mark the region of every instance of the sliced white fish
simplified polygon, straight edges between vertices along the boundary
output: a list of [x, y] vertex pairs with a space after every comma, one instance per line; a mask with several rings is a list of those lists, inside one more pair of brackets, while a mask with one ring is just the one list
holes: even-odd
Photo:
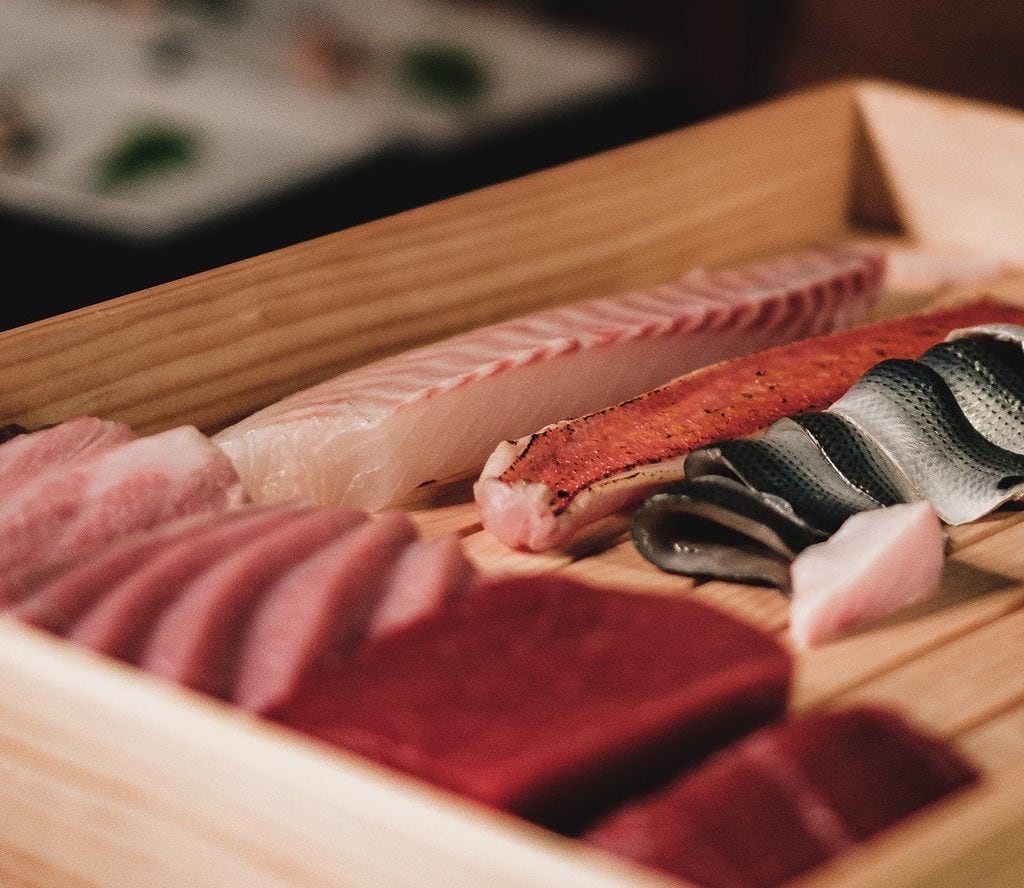
[[868, 622], [879, 620], [934, 597], [939, 591], [944, 559], [945, 538], [937, 514], [927, 501], [919, 501], [857, 513], [850, 518], [827, 540], [804, 549], [791, 564], [790, 634], [796, 646], [807, 647], [846, 634]]
[[472, 331], [353, 370], [282, 400], [217, 434], [214, 439], [231, 459], [255, 501], [302, 501], [377, 509], [401, 500], [421, 486], [478, 472], [499, 440], [518, 438], [552, 422], [590, 412], [637, 395], [701, 365], [845, 326], [860, 320], [874, 300], [882, 270], [882, 254], [837, 248], [803, 252], [726, 271], [694, 272], [675, 282], [643, 291], [567, 305]]

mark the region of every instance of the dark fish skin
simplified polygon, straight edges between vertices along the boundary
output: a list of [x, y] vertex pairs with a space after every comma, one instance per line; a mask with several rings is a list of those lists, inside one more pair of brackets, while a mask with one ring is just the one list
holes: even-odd
[[686, 532], [688, 517], [704, 523], [721, 525], [723, 535], [733, 532], [745, 536], [788, 560], [808, 546], [826, 540], [826, 534], [810, 526], [796, 515], [789, 503], [774, 496], [757, 491], [731, 478], [709, 475], [671, 485], [644, 502], [634, 514], [633, 523], [634, 535], [639, 530], [649, 537], [658, 535], [669, 545]]
[[734, 478], [756, 490], [779, 497], [790, 504], [797, 515], [812, 526], [828, 534], [835, 532], [847, 518], [858, 512], [876, 508], [882, 504], [847, 482], [827, 459], [813, 439], [799, 425], [785, 419], [776, 422], [764, 433], [758, 436], [723, 441], [714, 446], [694, 451], [685, 459], [684, 472], [689, 480], [706, 475], [721, 475]]
[[[983, 338], [979, 336], [948, 341], [935, 346], [924, 353], [919, 360], [937, 372], [947, 384], [970, 423], [985, 437], [1000, 447], [1024, 455], [1024, 352], [1020, 342], [1015, 343], [993, 338]], [[1017, 328], [1023, 337], [1024, 328]]]
[[883, 506], [895, 505], [907, 501], [898, 486], [898, 471], [888, 458], [865, 436], [854, 426], [838, 414], [822, 411], [798, 413], [791, 419], [803, 428], [818, 445], [827, 459], [847, 482]]
[[[677, 484], [645, 501], [635, 512], [632, 521], [632, 537], [637, 550], [649, 561], [666, 572], [694, 577], [773, 586], [788, 592], [791, 555], [781, 553], [790, 551], [788, 543], [797, 535], [803, 543], [802, 532], [786, 525], [788, 519], [779, 517], [785, 508], [758, 499], [759, 494], [730, 479], [715, 478]], [[750, 495], [734, 495], [727, 485], [748, 490]], [[815, 532], [808, 528], [806, 534], [816, 541]], [[767, 523], [759, 523], [759, 517], [769, 518]], [[724, 507], [724, 501], [736, 510]]]
[[956, 525], [973, 521], [1012, 499], [1024, 496], [1024, 458], [992, 443], [973, 427], [959, 406], [949, 386], [934, 369], [918, 361], [891, 358], [875, 365], [841, 398], [828, 409], [846, 418], [868, 436], [901, 472], [907, 497], [929, 499], [944, 522]]

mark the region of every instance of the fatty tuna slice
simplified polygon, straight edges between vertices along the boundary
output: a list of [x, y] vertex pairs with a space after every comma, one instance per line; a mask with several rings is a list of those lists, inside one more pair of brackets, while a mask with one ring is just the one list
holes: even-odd
[[88, 606], [79, 609], [79, 616], [66, 627], [69, 639], [98, 652], [135, 662], [141, 645], [161, 613], [194, 578], [238, 549], [272, 529], [288, 524], [304, 513], [285, 507], [250, 507], [206, 516], [198, 523], [191, 522], [171, 535], [157, 532], [140, 544], [145, 559], [128, 569], [115, 572], [110, 557], [101, 555], [73, 574], [44, 589], [35, 599], [66, 601], [73, 589], [88, 589], [90, 581], [96, 588], [90, 593]]
[[452, 535], [418, 540], [408, 546], [397, 561], [388, 579], [382, 599], [374, 611], [367, 634], [370, 639], [380, 638], [432, 613], [439, 611], [473, 590], [480, 577], [477, 568], [467, 556], [458, 538]]
[[274, 582], [261, 599], [245, 631], [238, 658], [237, 675], [231, 696], [235, 703], [248, 710], [262, 713], [287, 702], [308, 670], [322, 657], [348, 650], [364, 640], [373, 615], [387, 589], [388, 578], [395, 565], [414, 544], [418, 532], [408, 515], [395, 511], [366, 521], [296, 564]]
[[566, 545], [584, 525], [638, 502], [658, 488], [684, 478], [683, 461], [690, 452], [717, 441], [753, 434], [783, 417], [829, 407], [870, 368], [886, 357], [915, 358], [956, 328], [991, 322], [1024, 323], [1024, 310], [988, 299], [968, 305], [909, 315], [780, 346], [696, 370], [640, 396], [594, 413], [550, 425], [517, 440], [501, 442], [490, 456], [473, 490], [483, 526], [502, 542], [513, 548], [543, 550]]
[[558, 829], [571, 830], [622, 796], [777, 717], [785, 710], [791, 667], [789, 654], [774, 638], [708, 605], [690, 599], [636, 594], [592, 586], [554, 575], [490, 579], [466, 597], [344, 657], [318, 663], [290, 702], [270, 715], [304, 733], [490, 805]]
[[139, 665], [151, 672], [173, 682], [227, 699], [234, 684], [238, 648], [245, 625], [261, 597], [286, 570], [349, 531], [352, 527], [366, 519], [365, 513], [355, 510], [314, 509], [294, 516], [235, 549], [189, 580], [161, 613], [140, 648]]
[[885, 618], [910, 606], [932, 599], [939, 592], [945, 555], [945, 536], [935, 510], [928, 501], [919, 501], [862, 512], [851, 517], [828, 540], [811, 546], [799, 554], [790, 567], [791, 580], [790, 634], [797, 646], [808, 647], [849, 632], [869, 622]]
[[185, 515], [237, 507], [246, 501], [246, 495], [231, 464], [214, 444], [194, 427], [185, 426], [124, 443], [87, 459], [73, 461], [61, 471], [46, 473], [25, 484], [0, 505], [0, 574], [68, 560], [98, 549], [127, 534], [147, 529]]
[[423, 485], [478, 473], [497, 440], [519, 437], [542, 425], [631, 397], [695, 367], [847, 325], [861, 318], [875, 298], [885, 261], [882, 252], [836, 248], [806, 251], [731, 269], [693, 272], [672, 283], [642, 291], [566, 305], [472, 331], [355, 369], [277, 402], [217, 434], [214, 439], [230, 457], [255, 501], [299, 500], [377, 509], [398, 502]]
[[5, 499], [15, 493], [20, 486], [46, 473], [65, 469], [68, 464], [95, 456], [139, 437], [129, 426], [122, 423], [88, 416], [74, 418], [50, 427], [20, 435], [5, 442], [0, 447], [0, 498]]
[[925, 733], [894, 712], [878, 708], [862, 707], [806, 715], [762, 730], [717, 755], [658, 792], [615, 811], [583, 836], [584, 841], [624, 858], [707, 888], [775, 888], [849, 851], [864, 840], [977, 780], [977, 772], [949, 743]]

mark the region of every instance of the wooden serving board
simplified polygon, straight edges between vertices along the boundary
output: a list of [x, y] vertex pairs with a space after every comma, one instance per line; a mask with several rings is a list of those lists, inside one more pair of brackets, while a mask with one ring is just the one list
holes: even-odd
[[[915, 248], [962, 252], [981, 263], [1024, 265], [1024, 116], [890, 84], [855, 81], [803, 92], [741, 113], [0, 335], [0, 417], [34, 426], [85, 413], [120, 419], [147, 433], [185, 422], [213, 431], [279, 396], [384, 354], [538, 307], [658, 283], [697, 265], [721, 265], [839, 238], [884, 236]], [[15, 886], [346, 886], [630, 888], [682, 885], [338, 752], [317, 746], [228, 707], [0, 619], [0, 884]], [[981, 785], [892, 830], [803, 881], [803, 888], [1024, 885], [1024, 669], [1024, 513], [1004, 512], [955, 531], [941, 602], [799, 655], [791, 706], [798, 711], [871, 699], [895, 705], [921, 724], [955, 741], [985, 772]], [[788, 605], [776, 591], [720, 582], [695, 583], [661, 573], [640, 558], [626, 536], [624, 515], [607, 520], [566, 551], [534, 555], [508, 551], [480, 528], [465, 483], [409, 507], [425, 534], [458, 531], [472, 557], [487, 571], [557, 571], [642, 592], [698, 596], [786, 638]], [[1005, 274], [998, 281], [952, 289], [894, 285], [880, 308], [887, 313], [988, 292], [1024, 302], [1023, 278]]]

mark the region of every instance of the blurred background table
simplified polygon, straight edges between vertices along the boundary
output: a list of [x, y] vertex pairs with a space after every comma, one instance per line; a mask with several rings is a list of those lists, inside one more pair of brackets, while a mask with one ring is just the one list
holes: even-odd
[[175, 279], [675, 128], [806, 85], [846, 75], [885, 77], [1019, 106], [1024, 104], [1024, 5], [1015, 2], [857, 3], [817, 0], [699, 2], [584, 0], [8, 0], [0, 6], [0, 233], [8, 280], [29, 280], [0, 309], [1, 329]]

